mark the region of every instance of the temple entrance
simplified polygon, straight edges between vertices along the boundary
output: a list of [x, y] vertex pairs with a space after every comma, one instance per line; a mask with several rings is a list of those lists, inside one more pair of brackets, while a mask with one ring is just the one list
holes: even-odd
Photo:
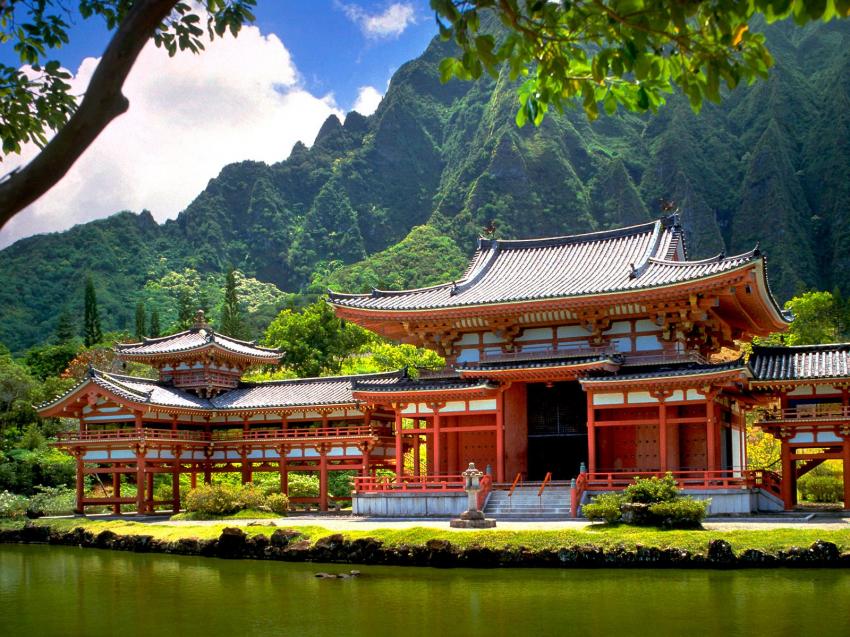
[[527, 384], [528, 431], [528, 480], [542, 480], [548, 471], [554, 480], [567, 480], [578, 475], [581, 462], [587, 462], [587, 396], [577, 381]]

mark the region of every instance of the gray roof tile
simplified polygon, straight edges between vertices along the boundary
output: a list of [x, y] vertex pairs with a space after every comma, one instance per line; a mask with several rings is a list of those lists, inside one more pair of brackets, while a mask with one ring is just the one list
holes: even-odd
[[194, 328], [189, 330], [168, 336], [152, 339], [145, 339], [139, 343], [116, 344], [115, 348], [118, 355], [133, 356], [151, 356], [192, 351], [215, 345], [231, 353], [274, 361], [279, 360], [281, 353], [277, 350], [258, 346], [252, 342], [243, 341], [219, 334], [210, 329], [202, 328]]
[[760, 257], [757, 250], [731, 257], [721, 256], [699, 261], [678, 261], [684, 253], [683, 233], [675, 215], [657, 221], [621, 229], [580, 235], [530, 240], [479, 240], [479, 246], [462, 280], [426, 288], [402, 291], [375, 291], [371, 294], [348, 295], [329, 292], [330, 302], [338, 306], [382, 310], [405, 310], [470, 306], [503, 302], [565, 297], [642, 289], [690, 281], [734, 269]]
[[796, 381], [839, 378], [845, 379], [850, 378], [850, 343], [784, 347], [774, 347], [754, 346], [748, 363], [754, 372], [756, 381]]

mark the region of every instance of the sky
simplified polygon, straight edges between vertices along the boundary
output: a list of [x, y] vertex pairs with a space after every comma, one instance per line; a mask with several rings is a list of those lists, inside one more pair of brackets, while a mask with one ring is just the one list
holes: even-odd
[[[128, 112], [112, 122], [59, 184], [0, 229], [0, 248], [32, 234], [58, 231], [124, 210], [149, 210], [159, 222], [176, 217], [226, 164], [243, 160], [275, 162], [285, 159], [297, 141], [311, 145], [322, 123], [333, 113], [341, 119], [353, 109], [367, 116], [376, 109], [394, 71], [405, 62], [421, 54], [437, 30], [427, 0], [257, 0], [255, 24], [244, 28], [237, 38], [216, 39], [198, 56], [185, 51], [172, 58], [150, 43], [141, 54], [123, 88], [131, 104]], [[83, 20], [72, 16], [71, 41], [53, 55], [71, 74], [74, 93], [83, 94], [110, 35], [100, 19]], [[39, 150], [31, 145], [19, 155], [4, 156], [0, 168], [0, 176], [29, 161]], [[16, 63], [8, 44], [0, 46], [0, 62]]]

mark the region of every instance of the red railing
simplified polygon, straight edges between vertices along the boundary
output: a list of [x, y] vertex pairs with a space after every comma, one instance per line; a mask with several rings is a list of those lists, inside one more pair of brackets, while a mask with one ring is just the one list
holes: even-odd
[[480, 489], [477, 495], [477, 506], [479, 510], [483, 510], [486, 503], [487, 497], [492, 489], [492, 479], [490, 475], [484, 474], [480, 480]]
[[587, 487], [587, 473], [582, 471], [575, 480], [575, 486], [571, 486], [571, 513], [572, 517], [578, 517], [580, 512], [580, 506], [583, 495]]
[[747, 486], [751, 488], [759, 488], [768, 491], [777, 497], [781, 497], [781, 476], [773, 471], [765, 470], [749, 470], [745, 472], [748, 482]]
[[311, 427], [284, 429], [244, 431], [240, 430], [229, 430], [213, 432], [212, 441], [236, 442], [246, 440], [250, 441], [257, 440], [297, 440], [315, 438], [368, 437], [390, 436], [392, 431], [387, 427], [361, 426], [340, 426], [336, 427]]
[[205, 442], [208, 441], [206, 434], [202, 432], [180, 430], [176, 431], [165, 429], [150, 429], [146, 428], [139, 430], [131, 428], [124, 429], [96, 430], [60, 432], [57, 437], [61, 441], [79, 441], [83, 442], [96, 441], [131, 440], [151, 440]]
[[783, 409], [765, 410], [761, 411], [757, 422], [813, 421], [850, 419], [850, 406], [833, 403], [819, 403], [821, 404], [803, 405]]
[[367, 477], [354, 477], [354, 491], [358, 493], [398, 491], [404, 492], [408, 491], [425, 492], [463, 492], [464, 483], [461, 475], [435, 475], [433, 476], [403, 476], [398, 479], [389, 476]]
[[[740, 488], [748, 485], [748, 472], [739, 470], [686, 470], [671, 472], [679, 487], [685, 489], [725, 489]], [[646, 478], [657, 477], [664, 477], [667, 472], [634, 472], [622, 471], [620, 472], [595, 472], [586, 474], [586, 491], [597, 491], [620, 490], [632, 483], [636, 477]]]
[[552, 478], [552, 472], [547, 472], [537, 494], [538, 498], [541, 498], [547, 485], [551, 482]]

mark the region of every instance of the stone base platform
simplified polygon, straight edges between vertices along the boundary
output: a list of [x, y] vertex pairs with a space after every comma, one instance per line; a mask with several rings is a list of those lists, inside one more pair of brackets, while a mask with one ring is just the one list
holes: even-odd
[[496, 525], [496, 520], [490, 519], [485, 519], [452, 519], [450, 522], [450, 527], [455, 528], [471, 528], [475, 529], [488, 528], [494, 528]]

